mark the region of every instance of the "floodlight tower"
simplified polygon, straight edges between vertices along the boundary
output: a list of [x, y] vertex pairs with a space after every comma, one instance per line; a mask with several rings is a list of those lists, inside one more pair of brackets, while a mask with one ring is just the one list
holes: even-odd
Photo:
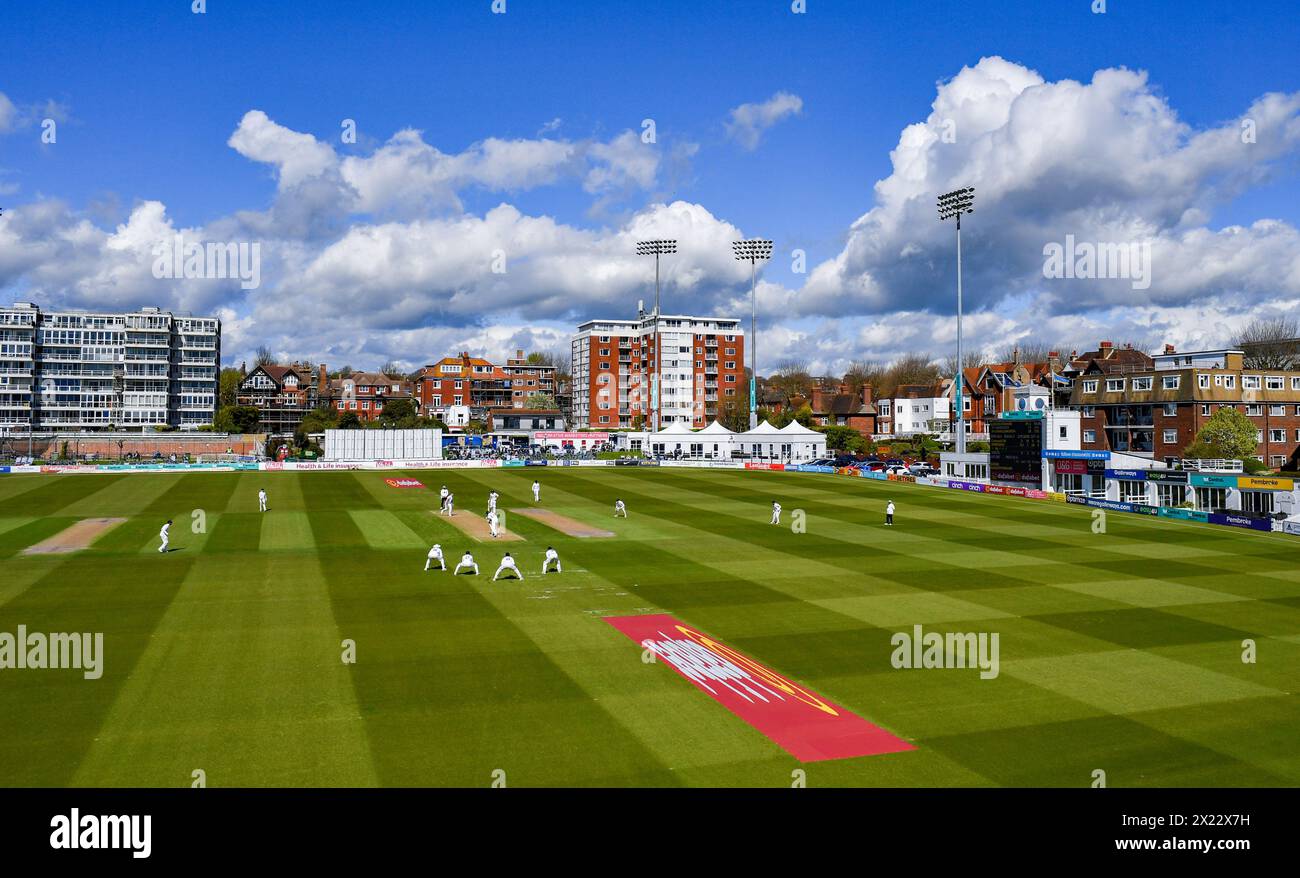
[[660, 428], [660, 381], [661, 341], [659, 336], [660, 298], [660, 256], [677, 252], [677, 239], [652, 239], [637, 242], [636, 250], [639, 255], [653, 255], [655, 259], [655, 301], [654, 324], [654, 359], [652, 363], [651, 410], [653, 431], [657, 432]]
[[751, 369], [750, 394], [750, 416], [749, 421], [750, 429], [757, 427], [757, 399], [756, 388], [757, 366], [756, 300], [756, 266], [759, 261], [766, 261], [772, 256], [773, 244], [772, 240], [758, 239], [747, 239], [733, 242], [734, 257], [739, 261], [749, 261], [751, 265], [751, 337], [749, 341]]
[[970, 187], [952, 191], [938, 197], [939, 220], [956, 219], [957, 271], [957, 365], [956, 370], [954, 403], [956, 414], [957, 443], [956, 448], [958, 454], [966, 454], [966, 437], [962, 390], [964, 373], [964, 361], [962, 327], [962, 290], [960, 221], [962, 213], [973, 213], [974, 187]]

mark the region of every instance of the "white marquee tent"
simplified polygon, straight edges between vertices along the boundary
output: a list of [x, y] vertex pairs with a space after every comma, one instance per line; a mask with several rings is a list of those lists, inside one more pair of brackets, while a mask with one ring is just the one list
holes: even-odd
[[698, 431], [691, 430], [684, 422], [676, 422], [655, 433], [630, 434], [629, 438], [649, 453], [682, 458], [730, 460], [736, 457], [769, 461], [807, 461], [827, 455], [825, 435], [794, 422], [780, 429], [765, 421], [752, 430], [737, 434], [716, 421]]

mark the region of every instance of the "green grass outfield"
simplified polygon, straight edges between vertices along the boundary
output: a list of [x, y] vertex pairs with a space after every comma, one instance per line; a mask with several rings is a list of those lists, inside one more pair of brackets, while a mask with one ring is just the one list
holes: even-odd
[[[126, 474], [0, 477], [0, 632], [104, 632], [104, 674], [91, 682], [76, 670], [0, 670], [0, 785], [187, 786], [201, 769], [209, 786], [489, 785], [499, 769], [510, 786], [665, 785], [789, 786], [794, 768], [806, 769], [808, 786], [1089, 786], [1100, 769], [1109, 786], [1294, 786], [1300, 783], [1300, 540], [1115, 512], [1104, 534], [1093, 533], [1090, 508], [824, 475], [611, 467], [409, 472], [430, 489], [391, 489], [387, 472]], [[662, 664], [642, 663], [640, 648], [601, 618], [650, 612], [672, 614], [916, 745], [910, 752], [800, 765], [774, 743]], [[573, 540], [517, 515], [508, 524], [527, 541], [474, 547], [484, 576], [422, 573], [427, 545], [441, 541], [451, 567], [470, 540], [431, 513], [442, 481], [456, 492], [458, 509], [483, 512], [489, 488], [502, 492], [502, 508], [530, 505], [532, 479], [543, 482], [542, 507], [616, 531], [616, 539]], [[928, 631], [998, 633], [1001, 674], [983, 681], [976, 670], [895, 670], [890, 637], [919, 623]], [[127, 517], [86, 551], [27, 557], [20, 552], [83, 517]], [[806, 534], [767, 525], [772, 499], [806, 514]], [[520, 558], [527, 581], [491, 583], [490, 576], [506, 548]], [[561, 553], [564, 575], [537, 576], [548, 543]], [[158, 526], [175, 518], [171, 554], [156, 553]], [[881, 526], [884, 502], [898, 502], [897, 526]], [[631, 518], [611, 519], [614, 497], [626, 500]], [[340, 661], [345, 638], [356, 643], [356, 664]], [[257, 487], [269, 491], [271, 512], [257, 513]], [[1241, 661], [1246, 639], [1256, 642], [1257, 662]], [[205, 516], [205, 533], [191, 532], [195, 509]]]

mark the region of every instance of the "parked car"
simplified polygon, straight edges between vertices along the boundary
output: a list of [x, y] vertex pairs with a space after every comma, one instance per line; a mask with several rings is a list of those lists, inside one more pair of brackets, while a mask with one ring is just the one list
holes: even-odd
[[910, 474], [914, 476], [931, 476], [939, 474], [939, 470], [931, 465], [924, 463], [916, 463], [908, 468]]

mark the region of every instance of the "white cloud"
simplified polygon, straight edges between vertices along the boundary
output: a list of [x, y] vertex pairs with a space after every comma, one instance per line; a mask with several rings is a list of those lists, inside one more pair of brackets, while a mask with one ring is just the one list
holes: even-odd
[[[1257, 100], [1238, 118], [1199, 132], [1190, 128], [1149, 85], [1146, 74], [1124, 69], [1099, 70], [1089, 83], [1045, 81], [1038, 73], [1000, 58], [986, 58], [940, 85], [928, 119], [905, 128], [891, 154], [893, 173], [875, 185], [876, 205], [853, 224], [845, 249], [813, 270], [800, 301], [804, 313], [832, 313], [845, 307], [882, 314], [915, 304], [951, 311], [954, 253], [951, 224], [940, 224], [935, 211], [936, 195], [965, 185], [976, 188], [976, 212], [963, 223], [967, 308], [994, 308], [1005, 296], [1041, 291], [1064, 309], [1078, 311], [1127, 304], [1175, 305], [1237, 293], [1259, 298], [1281, 290], [1300, 295], [1296, 228], [1266, 219], [1245, 227], [1209, 228], [1206, 218], [1232, 198], [1273, 175], [1300, 149], [1300, 94], [1268, 94]], [[1128, 280], [1047, 280], [1043, 274], [1043, 247], [1068, 235], [1085, 242], [1149, 243], [1152, 249], [1152, 284], [1139, 291]], [[1254, 143], [1242, 139], [1242, 122], [1250, 118], [1258, 130]]]
[[802, 113], [803, 101], [799, 96], [783, 91], [779, 91], [766, 101], [759, 103], [746, 103], [732, 109], [726, 127], [728, 136], [747, 150], [753, 150], [757, 148], [764, 132], [788, 116]]
[[[177, 229], [160, 202], [141, 201], [113, 228], [52, 199], [8, 207], [0, 221], [0, 285], [53, 306], [98, 307], [147, 304], [220, 313], [226, 323], [228, 357], [236, 358], [267, 342], [275, 351], [372, 367], [392, 357], [411, 367], [458, 349], [503, 352], [561, 344], [578, 319], [628, 315], [653, 297], [653, 264], [633, 251], [639, 238], [677, 237], [682, 251], [663, 263], [664, 309], [749, 314], [749, 271], [731, 258], [730, 242], [744, 234], [738, 224], [686, 199], [633, 206], [601, 225], [569, 224], [504, 203], [482, 213], [466, 213], [461, 198], [470, 188], [504, 195], [563, 184], [595, 197], [597, 203], [655, 192], [696, 149], [692, 143], [646, 144], [630, 129], [601, 141], [554, 138], [550, 124], [534, 139], [485, 138], [457, 152], [442, 152], [415, 130], [402, 130], [368, 153], [344, 154], [253, 109], [230, 136], [230, 147], [275, 172], [277, 196], [267, 211], [240, 211], [197, 228]], [[885, 360], [913, 351], [941, 358], [955, 346], [953, 228], [935, 218], [934, 196], [957, 186], [976, 186], [977, 212], [963, 225], [967, 345], [990, 353], [1028, 337], [1080, 348], [1103, 338], [1193, 346], [1223, 344], [1243, 322], [1258, 314], [1300, 314], [1300, 232], [1273, 217], [1225, 228], [1210, 225], [1217, 209], [1285, 170], [1300, 150], [1300, 94], [1266, 94], [1234, 118], [1198, 131], [1185, 123], [1139, 71], [1101, 70], [1088, 82], [1049, 82], [1036, 72], [1000, 58], [986, 58], [939, 85], [928, 116], [900, 132], [889, 176], [876, 183], [874, 204], [850, 227], [840, 253], [815, 266], [799, 289], [759, 278], [761, 369], [791, 358], [808, 361], [816, 371], [837, 371], [857, 357]], [[195, 239], [262, 243], [264, 286], [245, 294], [234, 283], [156, 281], [149, 272], [153, 244], [178, 232]], [[1125, 281], [1047, 280], [1043, 275], [1043, 246], [1071, 234], [1081, 241], [1150, 241], [1153, 283], [1144, 291]], [[769, 101], [736, 108], [728, 131], [744, 146], [756, 145], [769, 125], [800, 110], [798, 97], [779, 93]], [[1253, 122], [1255, 142], [1243, 142], [1241, 122]], [[496, 252], [506, 260], [504, 274], [492, 271]]]

